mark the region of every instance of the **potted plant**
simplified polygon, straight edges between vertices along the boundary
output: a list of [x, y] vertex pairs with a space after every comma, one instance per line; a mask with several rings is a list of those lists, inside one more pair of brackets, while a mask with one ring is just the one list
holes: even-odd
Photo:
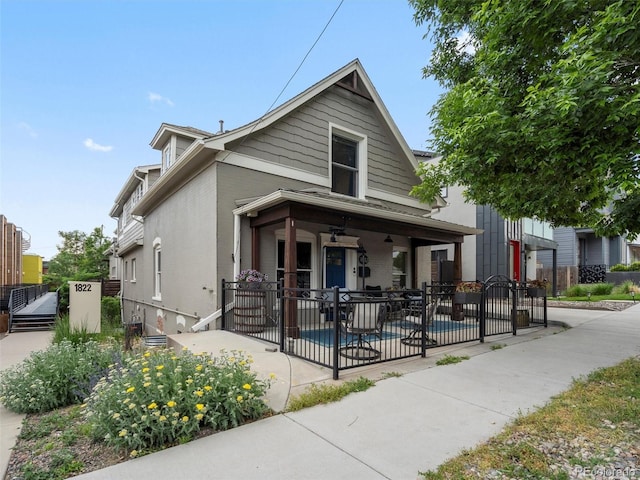
[[257, 289], [261, 287], [263, 282], [268, 281], [268, 276], [263, 273], [253, 269], [247, 269], [241, 271], [236, 277], [236, 282], [238, 282], [238, 288], [244, 288]]
[[527, 296], [532, 297], [546, 297], [547, 291], [548, 282], [546, 279], [540, 280], [531, 280], [527, 281]]
[[474, 282], [459, 282], [456, 286], [454, 297], [454, 303], [464, 304], [466, 303], [477, 304], [481, 303], [482, 297], [482, 293], [483, 283], [476, 281]]

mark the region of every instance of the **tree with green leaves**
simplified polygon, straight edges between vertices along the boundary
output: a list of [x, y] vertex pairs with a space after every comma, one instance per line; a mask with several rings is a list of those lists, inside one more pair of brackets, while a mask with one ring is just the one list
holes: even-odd
[[75, 230], [70, 232], [58, 232], [63, 244], [58, 245], [58, 254], [50, 260], [46, 282], [57, 286], [69, 280], [101, 280], [107, 278], [109, 273], [108, 256], [105, 252], [111, 244], [111, 240], [104, 236], [102, 227], [97, 227], [89, 234]]
[[424, 74], [435, 78], [447, 89], [432, 109], [433, 148], [443, 156], [438, 164], [424, 164], [418, 171], [424, 180], [411, 193], [427, 202], [436, 197], [443, 185], [461, 184], [469, 201], [493, 206], [503, 217], [513, 219], [527, 217], [548, 221], [555, 226], [589, 226], [604, 235], [628, 234], [631, 238], [640, 233], [640, 11], [639, 0], [518, 0], [409, 0], [415, 10], [414, 19], [418, 25], [425, 25], [434, 45], [431, 61], [424, 69]]

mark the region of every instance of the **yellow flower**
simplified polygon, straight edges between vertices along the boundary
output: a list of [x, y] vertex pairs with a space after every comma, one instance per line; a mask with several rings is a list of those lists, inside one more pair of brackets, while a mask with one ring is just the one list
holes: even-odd
[[188, 379], [184, 382], [188, 385], [191, 385], [189, 384], [193, 383], [193, 379], [189, 379], [191, 378]]
[[120, 417], [120, 413], [117, 413], [117, 412], [113, 414], [112, 418], [115, 419], [116, 419]]
[[158, 371], [163, 369], [164, 367], [164, 365], [158, 365], [154, 368], [156, 368], [157, 371], [158, 369]]
[[198, 421], [201, 421], [204, 417], [204, 415], [202, 414], [196, 414], [195, 417]]
[[130, 387], [126, 390], [126, 393], [130, 393], [135, 391], [135, 387], [132, 386]]
[[237, 402], [242, 403], [243, 401], [243, 397], [242, 395], [238, 395], [237, 398]]
[[151, 370], [147, 367], [144, 367], [142, 370], [143, 373], [149, 372]]
[[187, 416], [183, 416], [181, 420], [185, 423], [189, 421], [189, 417]]
[[149, 387], [151, 384], [151, 382], [147, 382], [149, 381], [146, 382], [142, 385], [145, 387]]
[[160, 421], [166, 421], [167, 419], [168, 418], [164, 415], [161, 415], [159, 418]]
[[270, 373], [269, 376], [271, 380], [276, 379], [276, 374], [274, 373]]
[[157, 372], [156, 375], [157, 377], [161, 377], [163, 376], [162, 372]]
[[148, 409], [153, 409], [157, 408], [157, 406], [156, 402], [152, 402], [152, 403], [148, 405]]
[[202, 397], [204, 393], [202, 390], [197, 390], [193, 392], [195, 393], [194, 394], [200, 397]]
[[133, 450], [131, 451], [129, 456], [133, 458], [137, 456], [139, 452], [137, 450]]
[[167, 401], [167, 406], [171, 408], [172, 408], [176, 406], [176, 402], [172, 400], [171, 399], [168, 403]]
[[196, 408], [199, 412], [200, 411], [204, 409], [204, 405], [202, 404], [196, 404]]
[[196, 371], [201, 371], [203, 367], [202, 365], [198, 365], [195, 367]]
[[211, 391], [213, 387], [212, 387], [208, 385], [204, 386], [204, 389], [207, 391]]
[[130, 410], [135, 408], [137, 406], [133, 403], [130, 403], [128, 406], [128, 407]]
[[145, 352], [143, 356], [147, 358], [150, 357], [151, 353], [150, 355], [150, 352], [146, 351], [148, 352]]
[[126, 429], [122, 429], [119, 433], [119, 437], [125, 437], [127, 435], [128, 431]]
[[244, 384], [243, 387], [243, 389], [248, 390], [250, 390], [252, 388], [250, 384]]

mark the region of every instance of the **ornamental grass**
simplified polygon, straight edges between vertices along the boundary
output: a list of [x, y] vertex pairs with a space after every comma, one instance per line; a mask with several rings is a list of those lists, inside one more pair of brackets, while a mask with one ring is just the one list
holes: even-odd
[[178, 356], [173, 350], [157, 349], [126, 357], [122, 363], [111, 365], [107, 374], [96, 386], [84, 405], [85, 415], [92, 428], [93, 437], [116, 447], [124, 449], [133, 457], [160, 447], [187, 442], [193, 439], [202, 428], [210, 428], [216, 431], [232, 428], [248, 421], [263, 417], [270, 410], [263, 399], [270, 384], [270, 380], [259, 380], [250, 369], [251, 357], [239, 351], [224, 352], [218, 357], [212, 358], [206, 354], [194, 354], [185, 350]]

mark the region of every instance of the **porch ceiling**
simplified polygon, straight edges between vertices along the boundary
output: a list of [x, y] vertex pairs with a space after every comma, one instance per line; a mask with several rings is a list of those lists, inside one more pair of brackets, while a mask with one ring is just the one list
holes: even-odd
[[329, 226], [345, 225], [349, 228], [411, 237], [416, 242], [425, 245], [455, 243], [463, 242], [464, 236], [482, 233], [482, 230], [430, 218], [372, 203], [362, 200], [338, 197], [325, 193], [279, 190], [271, 194], [252, 201], [234, 210], [234, 214], [251, 216], [251, 227], [258, 227], [281, 223], [288, 217]]

